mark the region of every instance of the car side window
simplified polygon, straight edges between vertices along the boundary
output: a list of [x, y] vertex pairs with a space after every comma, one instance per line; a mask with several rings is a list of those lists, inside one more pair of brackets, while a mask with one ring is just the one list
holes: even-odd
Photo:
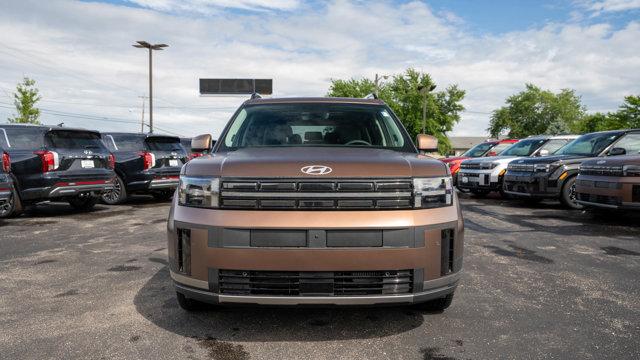
[[637, 154], [640, 153], [640, 133], [629, 133], [623, 137], [617, 142], [613, 146], [613, 148], [621, 148], [625, 149], [627, 155]]
[[567, 144], [567, 140], [561, 139], [551, 139], [553, 140], [549, 140], [546, 144], [542, 146], [541, 150], [547, 150], [551, 155], [562, 147]]

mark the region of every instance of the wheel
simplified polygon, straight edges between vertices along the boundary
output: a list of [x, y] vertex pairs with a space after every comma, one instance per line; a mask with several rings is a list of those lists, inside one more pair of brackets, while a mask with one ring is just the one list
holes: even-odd
[[99, 198], [92, 196], [77, 196], [67, 201], [74, 209], [84, 211], [88, 211], [93, 209], [97, 202]]
[[181, 308], [186, 311], [196, 311], [202, 308], [202, 303], [198, 301], [188, 298], [183, 294], [179, 292], [176, 292], [176, 295], [178, 303]]
[[576, 175], [567, 179], [564, 183], [561, 192], [560, 196], [560, 200], [563, 205], [572, 209], [579, 210], [584, 209], [584, 206], [576, 202]]
[[174, 192], [172, 191], [160, 191], [158, 192], [153, 192], [152, 195], [156, 200], [163, 201], [168, 201], [172, 199]]
[[14, 185], [11, 188], [11, 194], [9, 199], [4, 203], [0, 206], [0, 218], [5, 218], [14, 217], [19, 215], [23, 212], [24, 208], [23, 203], [22, 203], [18, 192]]
[[114, 205], [122, 203], [127, 200], [128, 195], [126, 189], [124, 182], [121, 177], [117, 175], [114, 184], [114, 189], [103, 193], [100, 199], [105, 203], [109, 205]]
[[470, 190], [470, 191], [473, 195], [473, 196], [477, 197], [482, 198], [486, 197], [489, 193], [489, 191], [485, 190]]
[[452, 303], [454, 292], [443, 297], [418, 304], [414, 305], [417, 309], [424, 311], [431, 312], [441, 312], [447, 309]]

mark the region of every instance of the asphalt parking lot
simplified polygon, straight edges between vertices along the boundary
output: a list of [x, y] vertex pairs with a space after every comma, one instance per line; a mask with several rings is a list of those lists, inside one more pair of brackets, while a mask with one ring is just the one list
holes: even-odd
[[465, 273], [451, 308], [443, 313], [422, 313], [407, 307], [330, 309], [237, 308], [186, 313], [177, 306], [166, 263], [165, 219], [170, 205], [141, 197], [126, 205], [109, 207], [101, 205], [89, 214], [74, 213], [65, 205], [48, 205], [15, 219], [0, 222], [0, 359], [226, 359], [452, 359], [541, 358], [568, 359], [639, 358], [640, 352], [640, 216], [606, 212], [568, 212], [552, 202], [530, 206], [498, 199], [462, 199], [466, 225]]

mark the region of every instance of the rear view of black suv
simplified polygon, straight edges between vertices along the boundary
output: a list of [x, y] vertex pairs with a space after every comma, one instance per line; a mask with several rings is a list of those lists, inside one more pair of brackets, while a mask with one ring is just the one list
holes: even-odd
[[633, 130], [619, 130], [591, 133], [583, 135], [565, 146], [551, 156], [539, 158], [518, 159], [511, 162], [504, 178], [504, 192], [511, 195], [533, 199], [552, 198], [558, 199], [566, 206], [573, 209], [580, 209], [584, 206], [576, 201], [576, 178], [581, 164], [589, 159], [607, 156], [614, 156], [636, 154], [640, 151], [640, 129]]
[[3, 216], [7, 217], [20, 212], [25, 206], [45, 201], [66, 201], [75, 209], [86, 210], [92, 209], [102, 192], [112, 189], [114, 174], [114, 158], [102, 143], [100, 134], [94, 131], [57, 127], [21, 125], [0, 125], [0, 148], [3, 148], [3, 172], [12, 180], [10, 206], [4, 208]]
[[126, 201], [130, 194], [135, 193], [150, 194], [160, 200], [167, 200], [171, 198], [179, 182], [179, 175], [182, 165], [188, 161], [188, 156], [186, 151], [180, 143], [180, 138], [171, 136], [135, 133], [103, 133], [103, 141], [106, 146], [115, 156], [115, 165], [116, 179], [112, 190], [103, 194], [102, 199], [106, 204], [118, 204]]

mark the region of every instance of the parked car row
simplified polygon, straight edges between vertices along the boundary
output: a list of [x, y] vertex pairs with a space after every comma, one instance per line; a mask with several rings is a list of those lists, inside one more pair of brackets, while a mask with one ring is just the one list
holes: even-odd
[[27, 206], [45, 201], [63, 201], [80, 210], [89, 210], [100, 200], [108, 204], [124, 203], [130, 193], [147, 193], [161, 199], [169, 199], [178, 185], [180, 168], [190, 159], [187, 151], [181, 144], [181, 139], [173, 136], [126, 133], [101, 133], [90, 130], [61, 127], [22, 125], [0, 125], [0, 152], [1, 156], [0, 189], [0, 217], [7, 217], [18, 214]]
[[523, 139], [506, 149], [498, 156], [465, 160], [460, 164], [457, 186], [461, 191], [468, 191], [478, 196], [483, 196], [492, 191], [500, 192], [505, 197], [538, 201], [542, 199], [557, 199], [566, 206], [573, 209], [581, 209], [587, 206], [594, 206], [614, 208], [640, 208], [639, 164], [640, 144], [640, 129], [631, 129], [591, 133], [580, 136], [575, 135], [557, 136], [536, 136]]

